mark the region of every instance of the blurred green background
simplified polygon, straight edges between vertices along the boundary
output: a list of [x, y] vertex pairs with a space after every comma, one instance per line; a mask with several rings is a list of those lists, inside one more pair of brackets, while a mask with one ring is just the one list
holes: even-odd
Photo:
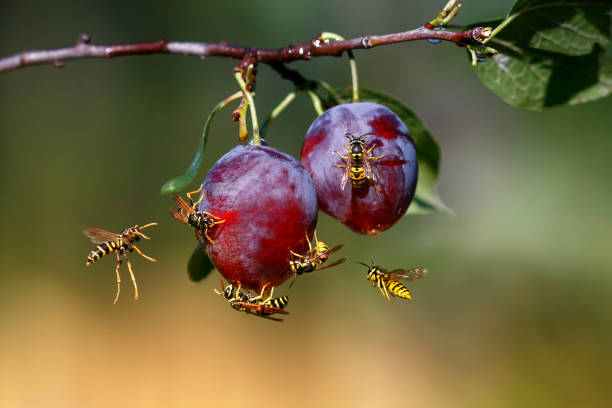
[[[360, 237], [322, 213], [318, 235], [333, 245], [343, 242], [350, 261], [367, 261], [371, 255], [386, 268], [427, 266], [431, 274], [411, 284], [413, 302], [387, 302], [365, 279], [365, 268], [352, 262], [300, 279], [290, 291], [285, 284], [276, 293], [290, 295], [289, 316], [280, 324], [234, 312], [212, 290], [220, 285], [217, 272], [197, 286], [187, 282], [185, 265], [194, 247], [193, 232], [169, 217], [170, 198], [158, 196], [161, 183], [185, 170], [192, 158], [206, 116], [215, 103], [237, 90], [231, 73], [236, 61], [164, 55], [69, 61], [64, 70], [42, 65], [0, 75], [0, 406], [236, 406], [268, 404], [272, 406], [354, 406], [507, 407], [611, 406], [612, 322], [611, 177], [612, 99], [537, 113], [510, 108], [478, 82], [463, 51], [453, 45], [412, 42], [356, 52], [362, 86], [387, 92], [402, 100], [422, 118], [443, 150], [439, 192], [457, 216], [439, 214], [409, 217], [376, 238]], [[98, 43], [156, 40], [221, 41], [263, 47], [302, 42], [327, 29], [348, 37], [404, 31], [432, 18], [445, 2], [385, 0], [359, 3], [337, 0], [302, 2], [127, 2], [30, 1], [0, 3], [0, 55], [67, 45], [85, 31]], [[115, 287], [112, 257], [85, 268], [86, 254], [94, 247], [80, 230], [95, 226], [113, 231], [153, 221], [160, 222], [140, 248], [160, 261], [156, 265], [132, 256], [142, 300], [134, 303], [127, 270], [123, 270], [122, 295], [117, 305], [112, 304]], [[297, 157], [303, 135], [315, 115], [306, 96], [302, 96], [269, 128], [268, 143]], [[308, 76], [345, 87], [350, 80], [346, 59], [321, 58], [290, 65]], [[265, 66], [259, 68], [257, 99], [261, 120], [292, 87]], [[236, 143], [237, 128], [226, 109], [213, 125], [204, 171]], [[496, 17], [510, 10], [513, 1], [465, 1], [456, 23], [466, 23]]]

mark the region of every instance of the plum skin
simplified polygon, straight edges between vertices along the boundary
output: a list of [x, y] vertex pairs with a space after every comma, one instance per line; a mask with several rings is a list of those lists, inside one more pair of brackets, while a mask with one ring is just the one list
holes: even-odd
[[[408, 130], [396, 114], [387, 108], [376, 103], [362, 102], [335, 106], [322, 114], [312, 123], [306, 134], [301, 153], [301, 161], [308, 171], [314, 183], [318, 198], [320, 209], [343, 223], [356, 232], [371, 236], [376, 235], [394, 225], [406, 211], [414, 196], [418, 172], [416, 151]], [[345, 146], [349, 147], [347, 133], [357, 136], [373, 133], [364, 137], [366, 150], [376, 143], [376, 146], [368, 156], [385, 156], [374, 162], [382, 176], [383, 182], [380, 186], [383, 191], [378, 191], [369, 180], [359, 189], [354, 188], [349, 182], [343, 191], [341, 187], [341, 179], [345, 169], [333, 166], [346, 163], [334, 151], [346, 156]]]
[[208, 255], [221, 274], [230, 282], [258, 292], [267, 284], [268, 288], [279, 285], [292, 275], [289, 265], [289, 250], [304, 254], [308, 249], [306, 234], [312, 235], [316, 226], [318, 209], [315, 189], [308, 173], [296, 159], [271, 147], [266, 146], [238, 145], [218, 160], [208, 172], [203, 185], [204, 196], [198, 208], [225, 220], [224, 224], [219, 224], [208, 232], [215, 244], [205, 243]]

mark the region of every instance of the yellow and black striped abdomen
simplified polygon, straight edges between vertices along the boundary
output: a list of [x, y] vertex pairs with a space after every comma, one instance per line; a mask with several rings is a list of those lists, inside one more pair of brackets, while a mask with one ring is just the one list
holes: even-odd
[[351, 182], [351, 185], [355, 188], [359, 188], [363, 186], [366, 180], [366, 176], [365, 171], [363, 167], [359, 167], [351, 166], [350, 169], [349, 174], [349, 178]]
[[406, 286], [399, 282], [394, 280], [390, 280], [386, 282], [388, 291], [395, 296], [398, 297], [409, 300], [411, 299], [410, 291], [409, 290]]
[[86, 266], [88, 266], [101, 258], [106, 255], [113, 252], [117, 252], [121, 249], [122, 243], [121, 239], [114, 241], [109, 241], [99, 244], [95, 249], [91, 251], [87, 258]]
[[283, 309], [287, 306], [288, 302], [288, 296], [281, 296], [283, 297], [274, 298], [264, 303], [263, 305], [266, 306], [277, 307], [275, 308]]

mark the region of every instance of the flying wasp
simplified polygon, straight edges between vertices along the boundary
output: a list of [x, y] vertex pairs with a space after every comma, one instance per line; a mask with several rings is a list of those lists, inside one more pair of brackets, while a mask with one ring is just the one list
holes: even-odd
[[190, 225], [195, 228], [195, 235], [197, 240], [202, 244], [204, 244], [204, 237], [209, 241], [211, 245], [214, 245], [214, 241], [208, 236], [208, 231], [216, 225], [224, 223], [225, 221], [208, 212], [196, 210], [197, 205], [201, 202], [204, 197], [204, 192], [198, 201], [194, 202], [191, 196], [193, 194], [198, 194], [202, 191], [203, 183], [198, 190], [190, 192], [186, 194], [189, 201], [189, 204], [182, 198], [174, 193], [173, 198], [177, 205], [177, 208], [170, 211], [173, 218], [187, 225]]
[[224, 292], [220, 292], [214, 289], [215, 293], [223, 296], [228, 302], [232, 308], [238, 311], [242, 311], [275, 321], [282, 321], [282, 319], [271, 317], [274, 314], [290, 314], [283, 309], [287, 306], [289, 300], [287, 296], [272, 298], [274, 288], [272, 288], [270, 295], [264, 299], [264, 292], [267, 285], [266, 284], [258, 296], [250, 295], [242, 291], [239, 283], [237, 287], [230, 283], [226, 288], [223, 284], [223, 280], [221, 280], [221, 285]]
[[403, 299], [410, 300], [411, 297], [409, 289], [404, 285], [398, 281], [398, 279], [415, 280], [425, 276], [428, 272], [426, 268], [417, 267], [405, 270], [403, 269], [396, 269], [390, 272], [376, 265], [372, 258], [372, 265], [368, 265], [364, 263], [359, 262], [368, 268], [366, 279], [372, 282], [372, 286], [377, 286], [384, 297], [386, 297], [388, 301], [391, 301], [389, 294]]
[[315, 230], [314, 236], [315, 244], [313, 247], [306, 233], [306, 238], [310, 249], [306, 255], [301, 255], [289, 250], [291, 258], [289, 262], [289, 267], [294, 273], [294, 278], [289, 287], [291, 287], [295, 281], [296, 276], [306, 273], [310, 273], [316, 270], [320, 270], [336, 266], [346, 261], [347, 257], [343, 257], [328, 265], [322, 266], [327, 260], [331, 254], [343, 248], [343, 245], [338, 245], [330, 249], [327, 244], [317, 239]]
[[385, 155], [377, 156], [369, 155], [377, 145], [374, 144], [366, 150], [364, 137], [375, 133], [367, 133], [360, 136], [355, 136], [350, 133], [345, 133], [349, 140], [349, 146], [343, 145], [347, 154], [345, 157], [336, 150], [334, 152], [345, 162], [343, 165], [337, 164], [333, 165], [337, 167], [343, 168], [344, 172], [341, 179], [341, 189], [344, 190], [349, 179], [353, 188], [358, 189], [362, 188], [368, 179], [379, 192], [383, 190], [379, 186], [383, 184], [383, 178], [374, 161], [381, 159]]
[[117, 264], [115, 269], [117, 281], [117, 290], [114, 302], [116, 304], [118, 300], [120, 292], [120, 284], [121, 280], [119, 272], [120, 266], [124, 260], [127, 262], [128, 267], [134, 287], [135, 297], [136, 301], [139, 297], [138, 286], [127, 254], [135, 251], [144, 258], [152, 262], [156, 262], [156, 259], [150, 257], [141, 252], [133, 243], [139, 241], [141, 237], [148, 240], [150, 238], [141, 232], [141, 230], [158, 224], [154, 222], [140, 227], [136, 225], [123, 230], [120, 234], [113, 233], [99, 228], [92, 228], [83, 230], [83, 233], [90, 238], [92, 242], [99, 245], [89, 253], [85, 266], [89, 266], [104, 256], [111, 253], [116, 253], [117, 259]]

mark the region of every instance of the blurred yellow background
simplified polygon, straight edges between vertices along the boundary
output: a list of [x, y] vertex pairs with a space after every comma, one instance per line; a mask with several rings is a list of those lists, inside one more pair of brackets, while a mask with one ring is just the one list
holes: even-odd
[[[452, 45], [415, 42], [356, 52], [362, 86], [392, 93], [420, 115], [442, 148], [440, 194], [457, 215], [410, 216], [376, 238], [360, 237], [324, 214], [319, 215], [319, 236], [332, 245], [343, 243], [350, 263], [299, 279], [290, 291], [285, 284], [276, 293], [290, 295], [289, 314], [281, 324], [234, 312], [212, 289], [220, 286], [217, 272], [197, 286], [187, 282], [185, 266], [195, 244], [191, 230], [170, 219], [171, 199], [158, 195], [162, 182], [184, 171], [193, 156], [205, 118], [215, 103], [237, 90], [231, 73], [236, 61], [163, 55], [68, 61], [64, 70], [42, 65], [0, 75], [0, 407], [244, 406], [249, 405], [294, 406], [540, 407], [611, 406], [612, 276], [611, 201], [612, 99], [536, 113], [511, 108], [480, 84], [462, 50]], [[430, 19], [445, 3], [390, 0], [360, 4], [338, 0], [302, 2], [88, 2], [0, 2], [0, 55], [70, 44], [84, 31], [99, 43], [157, 40], [220, 41], [268, 48], [306, 41], [325, 29], [349, 37], [404, 31]], [[160, 222], [140, 248], [160, 261], [156, 264], [131, 256], [142, 297], [135, 303], [127, 270], [123, 270], [122, 294], [117, 305], [112, 304], [115, 287], [112, 256], [86, 268], [85, 258], [93, 246], [80, 230], [94, 226], [118, 232], [127, 225]], [[371, 255], [386, 268], [427, 266], [431, 274], [411, 284], [413, 302], [387, 302], [365, 279], [365, 268], [352, 261], [367, 261]], [[268, 144], [298, 156], [303, 135], [315, 115], [306, 96], [302, 96], [270, 127]], [[226, 109], [214, 123], [204, 166], [195, 188], [216, 159], [237, 143], [237, 128]], [[345, 87], [350, 80], [346, 59], [321, 58], [290, 65], [308, 76]], [[265, 66], [259, 68], [257, 98], [260, 121], [293, 87]], [[467, 23], [500, 16], [511, 8], [512, 2], [465, 1], [456, 23]]]

